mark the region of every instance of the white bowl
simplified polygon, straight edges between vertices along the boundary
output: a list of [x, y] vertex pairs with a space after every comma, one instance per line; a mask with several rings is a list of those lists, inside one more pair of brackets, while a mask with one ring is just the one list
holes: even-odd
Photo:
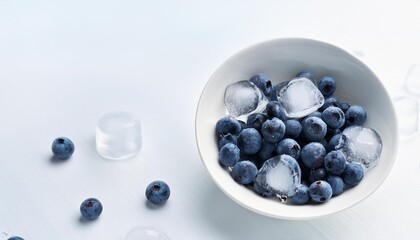
[[[396, 116], [391, 99], [380, 81], [366, 65], [345, 51], [333, 45], [309, 39], [278, 39], [260, 43], [245, 49], [236, 54], [223, 63], [215, 72], [206, 85], [201, 95], [196, 114], [196, 140], [202, 160], [210, 175], [218, 187], [233, 200], [239, 204], [257, 213], [272, 217], [284, 219], [310, 219], [328, 215], [344, 210], [362, 201], [376, 190], [382, 183], [389, 173], [396, 158], [398, 139]], [[359, 185], [322, 204], [313, 204], [301, 206], [282, 204], [276, 199], [268, 199], [259, 196], [249, 189], [236, 183], [227, 171], [221, 167], [218, 161], [218, 150], [214, 124], [227, 113], [223, 101], [224, 92], [227, 85], [240, 80], [248, 79], [253, 75], [260, 72], [266, 73], [271, 77], [273, 84], [291, 79], [294, 75], [303, 70], [313, 71], [318, 79], [324, 75], [333, 76], [337, 82], [337, 89], [335, 95], [341, 100], [353, 104], [361, 105], [367, 109], [368, 117], [365, 125], [375, 129], [382, 138], [383, 146], [381, 157], [377, 166], [366, 174]]]

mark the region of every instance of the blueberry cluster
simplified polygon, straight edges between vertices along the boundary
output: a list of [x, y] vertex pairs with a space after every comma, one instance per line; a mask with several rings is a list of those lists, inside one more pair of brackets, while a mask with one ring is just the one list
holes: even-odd
[[[244, 122], [230, 116], [224, 116], [216, 122], [216, 133], [218, 137], [219, 159], [221, 166], [229, 169], [234, 180], [238, 183], [248, 186], [261, 196], [267, 197], [275, 195], [259, 187], [254, 181], [264, 163], [275, 156], [286, 154], [298, 161], [301, 172], [301, 183], [295, 190], [294, 196], [290, 196], [290, 202], [294, 204], [305, 204], [311, 202], [323, 203], [334, 196], [340, 195], [344, 190], [355, 186], [363, 179], [364, 171], [360, 164], [347, 162], [344, 154], [336, 149], [342, 136], [341, 132], [347, 127], [353, 125], [363, 125], [368, 115], [363, 107], [342, 102], [334, 95], [336, 88], [336, 80], [330, 76], [325, 76], [316, 81], [313, 73], [308, 71], [302, 71], [295, 77], [305, 77], [316, 83], [325, 100], [322, 107], [306, 116], [301, 118], [288, 118], [284, 109], [278, 101], [270, 101], [266, 106], [264, 111], [250, 114]], [[267, 74], [259, 73], [249, 80], [260, 88], [265, 95], [272, 99], [272, 91], [276, 91], [276, 86], [272, 86], [270, 79]]]

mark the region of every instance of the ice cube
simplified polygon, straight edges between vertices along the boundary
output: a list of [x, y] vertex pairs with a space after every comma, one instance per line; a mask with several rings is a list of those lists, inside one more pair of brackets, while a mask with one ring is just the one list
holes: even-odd
[[322, 94], [315, 85], [312, 81], [306, 78], [297, 78], [288, 82], [288, 84], [278, 91], [278, 100], [285, 110], [286, 114], [289, 118], [298, 118], [303, 117], [315, 111], [319, 108], [324, 104], [324, 98]]
[[300, 184], [301, 178], [301, 171], [299, 165], [295, 159], [287, 155], [282, 155], [280, 156], [276, 156], [266, 161], [259, 171], [255, 180], [258, 185], [263, 189], [270, 192], [280, 195], [293, 196], [295, 192], [296, 187]]
[[405, 140], [415, 135], [418, 131], [418, 121], [419, 109], [418, 102], [414, 99], [410, 97], [398, 97], [393, 100], [398, 120], [398, 124], [399, 132], [401, 135], [401, 140]]
[[251, 82], [247, 80], [242, 80], [229, 85], [226, 88], [224, 98], [225, 105], [229, 114], [234, 117], [245, 117], [252, 113], [262, 111], [268, 102], [268, 100], [261, 90], [257, 86]]
[[376, 166], [380, 157], [382, 148], [382, 141], [378, 133], [374, 130], [370, 128], [361, 126], [351, 126], [346, 128], [345, 128], [339, 141], [338, 145], [336, 146], [336, 150], [341, 151], [345, 155], [348, 162], [354, 162], [362, 164], [366, 172]]
[[411, 66], [407, 74], [406, 79], [406, 86], [407, 90], [411, 92], [416, 94], [420, 94], [420, 65], [418, 64], [414, 64], [416, 65]]
[[133, 156], [141, 149], [142, 143], [141, 126], [139, 118], [134, 114], [127, 112], [116, 111], [114, 112], [110, 112], [101, 117], [96, 126], [96, 148], [99, 155], [108, 159], [125, 159]]
[[149, 226], [140, 226], [142, 225], [134, 227], [130, 230], [124, 238], [124, 240], [170, 240], [164, 232], [160, 229], [155, 227]]
[[[279, 91], [287, 85], [293, 80], [292, 78], [292, 80], [284, 81], [273, 85], [272, 88], [272, 89], [268, 96], [271, 102], [272, 101], [276, 101], [280, 100], [278, 98]], [[314, 80], [308, 79], [316, 86], [317, 86], [317, 82]], [[301, 77], [297, 77], [293, 79], [299, 78]]]

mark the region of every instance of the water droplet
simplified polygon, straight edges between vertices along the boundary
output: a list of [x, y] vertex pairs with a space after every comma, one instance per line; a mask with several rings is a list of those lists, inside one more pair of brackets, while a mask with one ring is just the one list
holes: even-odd
[[275, 196], [279, 199], [281, 203], [286, 203], [287, 202], [288, 196], [286, 195], [275, 194], [277, 195]]

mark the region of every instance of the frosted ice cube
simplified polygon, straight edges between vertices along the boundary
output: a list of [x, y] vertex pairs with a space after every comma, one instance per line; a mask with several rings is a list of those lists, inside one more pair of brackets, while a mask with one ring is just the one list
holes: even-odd
[[225, 105], [229, 114], [234, 117], [246, 116], [252, 113], [262, 111], [268, 102], [268, 100], [261, 90], [257, 86], [251, 82], [247, 80], [242, 80], [226, 86], [224, 98]]
[[414, 99], [410, 97], [399, 97], [394, 99], [394, 104], [398, 121], [398, 126], [400, 135], [402, 140], [405, 140], [415, 135], [418, 131], [418, 121], [419, 109], [418, 102]]
[[315, 111], [319, 108], [324, 104], [324, 98], [322, 94], [315, 85], [312, 81], [306, 78], [297, 78], [288, 82], [288, 84], [278, 91], [278, 95], [277, 95], [279, 103], [282, 105], [286, 112], [286, 115], [290, 118], [298, 118], [303, 117]]
[[420, 94], [420, 65], [418, 64], [414, 64], [416, 65], [411, 66], [407, 74], [406, 79], [406, 86], [407, 90], [411, 92], [416, 94]]
[[382, 149], [382, 141], [378, 133], [374, 130], [370, 128], [361, 126], [351, 126], [344, 129], [344, 130], [337, 146], [336, 145], [336, 149], [340, 151], [345, 155], [348, 162], [354, 162], [362, 164], [366, 172], [376, 166], [380, 157]]
[[136, 226], [128, 232], [126, 236], [125, 235], [124, 240], [170, 240], [166, 234], [160, 229], [155, 227], [149, 226]]
[[287, 155], [282, 155], [280, 156], [276, 156], [266, 161], [259, 171], [255, 180], [260, 187], [267, 191], [280, 195], [293, 196], [296, 188], [301, 181], [301, 171], [299, 165], [295, 159]]
[[[273, 85], [272, 88], [272, 89], [268, 96], [271, 102], [272, 101], [276, 101], [280, 100], [278, 98], [279, 91], [290, 83], [293, 79], [292, 80], [284, 81]], [[308, 79], [316, 86], [317, 86], [317, 82], [314, 80]], [[295, 79], [299, 78], [300, 77], [296, 77]]]

